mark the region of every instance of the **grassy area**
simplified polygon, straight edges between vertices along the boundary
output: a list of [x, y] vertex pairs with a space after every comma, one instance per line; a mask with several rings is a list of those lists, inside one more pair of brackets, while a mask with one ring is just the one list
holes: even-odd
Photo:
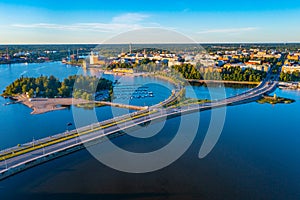
[[104, 104], [100, 103], [87, 103], [83, 104], [77, 104], [76, 107], [87, 109], [92, 109], [96, 107], [100, 107], [105, 106]]
[[207, 103], [211, 102], [211, 100], [205, 99], [198, 99], [190, 98], [186, 98], [186, 99], [171, 106], [169, 107], [173, 108], [186, 106], [191, 105], [200, 104]]

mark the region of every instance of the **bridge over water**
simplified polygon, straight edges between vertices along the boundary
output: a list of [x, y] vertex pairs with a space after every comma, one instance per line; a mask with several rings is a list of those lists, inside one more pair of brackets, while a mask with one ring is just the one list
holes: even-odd
[[137, 126], [150, 121], [162, 119], [166, 117], [174, 117], [180, 115], [211, 109], [224, 106], [241, 104], [251, 102], [261, 98], [262, 96], [273, 92], [277, 88], [278, 82], [276, 81], [269, 81], [268, 77], [266, 80], [262, 82], [256, 87], [235, 96], [220, 100], [215, 100], [209, 103], [195, 104], [174, 108], [171, 107], [163, 109], [163, 106], [175, 101], [176, 101], [180, 94], [181, 88], [177, 88], [168, 99], [158, 105], [152, 106], [146, 109], [111, 119], [97, 123], [71, 131], [45, 138], [1, 151], [0, 156], [0, 180], [4, 179], [15, 174], [40, 164], [62, 156], [66, 155], [84, 148], [87, 146], [93, 145], [111, 138], [119, 136], [123, 130]]

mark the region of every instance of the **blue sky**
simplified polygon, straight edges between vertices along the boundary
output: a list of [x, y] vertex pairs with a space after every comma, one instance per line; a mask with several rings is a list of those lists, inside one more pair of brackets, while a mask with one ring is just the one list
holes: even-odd
[[275, 1], [265, 0], [239, 1], [235, 0], [227, 1], [219, 1], [221, 0], [210, 1], [112, 1], [91, 0], [78, 3], [75, 1], [60, 1], [22, 0], [18, 1], [8, 0], [0, 0], [0, 44], [39, 43], [100, 43], [119, 33], [143, 28], [156, 27], [164, 29], [170, 29], [187, 36], [198, 42], [206, 43], [217, 42], [300, 42], [300, 28], [299, 23], [300, 5], [300, 1]]

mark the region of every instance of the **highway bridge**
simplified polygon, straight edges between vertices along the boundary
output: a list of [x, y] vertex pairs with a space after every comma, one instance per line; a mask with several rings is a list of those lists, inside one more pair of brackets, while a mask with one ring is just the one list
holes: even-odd
[[152, 121], [158, 120], [167, 117], [173, 117], [181, 115], [215, 108], [224, 106], [241, 104], [251, 102], [261, 98], [262, 96], [273, 92], [277, 88], [278, 82], [266, 78], [265, 81], [261, 82], [258, 86], [235, 96], [220, 100], [215, 100], [207, 103], [199, 104], [194, 104], [178, 107], [165, 107], [169, 104], [176, 101], [179, 96], [182, 89], [179, 87], [173, 90], [172, 94], [167, 100], [143, 110], [117, 117], [74, 130], [52, 136], [4, 150], [0, 152], [0, 180], [4, 179], [15, 174], [40, 164], [84, 148], [86, 146], [93, 145], [118, 136], [122, 134], [122, 130], [134, 127]]

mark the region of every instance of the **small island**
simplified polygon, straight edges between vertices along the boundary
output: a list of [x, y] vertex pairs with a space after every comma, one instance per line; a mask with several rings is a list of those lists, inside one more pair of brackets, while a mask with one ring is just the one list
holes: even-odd
[[274, 96], [265, 96], [261, 99], [256, 101], [261, 104], [267, 103], [272, 104], [280, 104], [278, 103], [285, 104], [290, 104], [294, 102], [295, 102], [295, 100], [281, 97], [277, 97], [277, 96], [275, 93]]
[[102, 78], [99, 79], [94, 76], [72, 75], [62, 81], [53, 76], [41, 76], [36, 78], [32, 77], [22, 77], [15, 80], [14, 82], [7, 86], [2, 95], [4, 97], [13, 99], [15, 103], [21, 103], [33, 109], [32, 114], [39, 114], [55, 110], [65, 109], [67, 106], [74, 105], [90, 104], [95, 102], [94, 100], [104, 101], [111, 100], [113, 92], [113, 85], [112, 81]]

